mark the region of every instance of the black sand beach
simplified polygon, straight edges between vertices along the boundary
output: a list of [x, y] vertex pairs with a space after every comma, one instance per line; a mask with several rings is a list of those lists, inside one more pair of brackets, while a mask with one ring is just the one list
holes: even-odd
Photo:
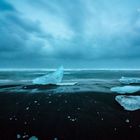
[[34, 94], [20, 94], [10, 93], [0, 93], [0, 140], [16, 140], [18, 135], [20, 135], [21, 139], [28, 139], [32, 136], [36, 136], [40, 140], [133, 140], [138, 140], [140, 137], [140, 110], [132, 112], [123, 110], [123, 109], [115, 100], [115, 94], [94, 93], [90, 93], [62, 94], [46, 94], [42, 93]]

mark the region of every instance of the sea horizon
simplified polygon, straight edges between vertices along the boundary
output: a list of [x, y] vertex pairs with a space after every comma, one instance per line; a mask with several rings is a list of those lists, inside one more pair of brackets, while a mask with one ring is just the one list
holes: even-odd
[[[140, 71], [140, 68], [133, 69], [127, 68], [111, 68], [113, 69], [109, 68], [64, 68], [64, 71], [82, 71], [80, 70], [85, 71], [93, 71], [91, 70], [95, 71], [99, 71], [97, 70], [102, 71]], [[56, 68], [5, 68], [7, 69], [3, 68], [0, 68], [0, 71], [54, 71], [58, 69]]]

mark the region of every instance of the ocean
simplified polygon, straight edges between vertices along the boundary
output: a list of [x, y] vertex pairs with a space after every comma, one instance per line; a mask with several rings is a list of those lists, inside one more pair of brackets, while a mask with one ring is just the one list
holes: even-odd
[[[120, 86], [124, 85], [118, 81], [122, 76], [127, 77], [140, 77], [140, 70], [65, 70], [62, 85], [36, 85], [32, 83], [32, 80], [36, 78], [44, 75], [53, 72], [52, 70], [1, 70], [0, 73], [0, 140], [10, 140], [23, 139], [27, 140], [34, 135], [39, 140], [108, 140], [136, 140], [140, 139], [140, 110], [134, 111], [126, 111], [115, 101], [115, 97], [119, 93], [115, 93], [110, 90], [113, 87]], [[67, 83], [77, 83], [73, 85], [67, 85]], [[140, 92], [138, 92], [132, 95], [140, 95]], [[35, 138], [30, 140], [36, 140]]]

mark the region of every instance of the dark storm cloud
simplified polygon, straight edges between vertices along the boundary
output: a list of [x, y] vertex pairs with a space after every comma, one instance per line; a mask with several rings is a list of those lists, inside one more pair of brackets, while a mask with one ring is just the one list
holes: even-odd
[[14, 7], [10, 4], [5, 1], [1, 1], [0, 3], [2, 4], [0, 7], [0, 53], [1, 67], [4, 68], [8, 65], [11, 67], [16, 65], [17, 62], [24, 67], [24, 63], [29, 63], [30, 60], [35, 60], [36, 58], [41, 56], [41, 50], [44, 45], [44, 44], [41, 40], [41, 39], [44, 35], [44, 32], [40, 29], [39, 24], [38, 22], [33, 22], [22, 15], [22, 13], [16, 11]]
[[112, 67], [118, 66], [123, 67], [131, 67], [133, 63], [140, 68], [139, 62], [140, 58], [140, 4], [139, 0], [135, 0], [132, 2], [129, 0], [113, 0], [108, 2], [103, 0], [86, 0], [88, 1], [80, 0], [71, 1], [63, 0], [59, 1], [55, 0], [51, 1], [41, 0], [37, 1], [33, 0], [27, 1], [29, 0], [20, 1], [16, 0], [10, 2], [2, 0], [0, 6], [0, 32], [1, 30], [0, 39], [0, 55], [1, 61], [5, 62], [6, 65], [14, 62], [13, 66], [34, 67], [56, 66], [62, 64], [67, 67]]
[[12, 11], [10, 10], [14, 11], [15, 10], [13, 6], [5, 1], [3, 0], [1, 0], [0, 3], [0, 10], [7, 11]]

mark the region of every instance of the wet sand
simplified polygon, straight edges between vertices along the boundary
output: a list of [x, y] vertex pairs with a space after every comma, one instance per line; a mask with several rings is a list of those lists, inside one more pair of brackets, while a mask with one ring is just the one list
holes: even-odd
[[0, 93], [0, 140], [16, 140], [18, 134], [22, 137], [19, 139], [29, 139], [29, 137], [34, 136], [38, 137], [39, 140], [136, 140], [140, 139], [140, 110], [132, 112], [123, 110], [123, 109], [115, 100], [115, 94], [93, 93], [94, 92], [88, 93], [64, 94], [43, 94], [45, 93], [29, 94], [23, 93], [21, 94], [4, 92], [6, 93]]

